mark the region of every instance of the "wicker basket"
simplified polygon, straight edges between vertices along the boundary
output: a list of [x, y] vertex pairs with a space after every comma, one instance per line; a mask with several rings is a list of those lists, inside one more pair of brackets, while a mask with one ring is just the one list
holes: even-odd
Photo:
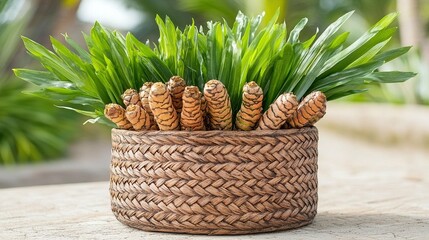
[[140, 132], [112, 129], [112, 153], [110, 187], [112, 211], [120, 222], [135, 228], [150, 231], [202, 234], [238, 234], [266, 232], [300, 227], [311, 223], [316, 214], [317, 202], [317, 150], [318, 130], [314, 127], [300, 129], [240, 132], [239, 131], [163, 132], [158, 131]]

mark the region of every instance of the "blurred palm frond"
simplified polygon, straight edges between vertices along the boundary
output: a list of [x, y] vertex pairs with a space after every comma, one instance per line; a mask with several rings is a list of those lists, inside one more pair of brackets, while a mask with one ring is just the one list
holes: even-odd
[[28, 25], [34, 14], [34, 6], [32, 1], [18, 0], [5, 0], [0, 2], [0, 113], [0, 165], [34, 162], [46, 160], [59, 156], [64, 153], [70, 140], [75, 132], [76, 123], [74, 123], [75, 116], [67, 111], [56, 108], [51, 100], [49, 101], [21, 93], [29, 88], [26, 83], [18, 80], [13, 76], [9, 66], [20, 42], [20, 35]]

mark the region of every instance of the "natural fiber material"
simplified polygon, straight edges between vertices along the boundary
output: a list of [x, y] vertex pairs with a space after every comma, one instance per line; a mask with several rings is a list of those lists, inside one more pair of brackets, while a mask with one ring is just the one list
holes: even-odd
[[317, 200], [317, 151], [318, 131], [313, 126], [300, 129], [293, 129], [239, 132], [235, 131], [146, 131], [140, 132], [112, 129], [112, 152], [110, 189], [112, 210], [119, 221], [130, 226], [144, 230], [153, 231], [206, 234], [238, 234], [264, 232], [294, 228], [311, 223], [316, 214]]

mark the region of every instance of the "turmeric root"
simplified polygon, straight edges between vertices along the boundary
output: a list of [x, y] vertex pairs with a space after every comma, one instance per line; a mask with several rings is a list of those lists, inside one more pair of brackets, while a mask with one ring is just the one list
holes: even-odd
[[238, 129], [246, 131], [253, 130], [260, 119], [262, 114], [262, 110], [263, 92], [261, 88], [253, 81], [244, 85], [243, 89], [242, 102], [241, 107], [236, 117], [235, 125]]
[[134, 89], [127, 89], [121, 96], [122, 99], [125, 106], [129, 106], [131, 104], [137, 105], [141, 106], [141, 103], [140, 98], [138, 92]]
[[143, 130], [149, 130], [150, 128], [150, 120], [149, 115], [143, 108], [138, 105], [130, 104], [126, 109], [125, 115], [128, 120], [132, 125], [134, 129], [134, 130], [138, 131]]
[[184, 79], [178, 76], [175, 76], [171, 77], [168, 83], [168, 89], [172, 98], [173, 106], [176, 110], [179, 116], [182, 110], [182, 96], [184, 92], [185, 86], [186, 88], [186, 83]]
[[166, 131], [167, 130], [180, 130], [179, 119], [177, 113], [173, 106], [172, 99], [166, 85], [160, 82], [157, 82], [152, 85], [149, 96], [148, 100], [149, 100], [150, 109], [152, 110], [155, 120], [160, 130]]
[[207, 111], [209, 118], [210, 125], [210, 129], [217, 130], [232, 130], [232, 112], [230, 99], [226, 89], [224, 85], [220, 81], [216, 80], [210, 80], [205, 84], [204, 91], [204, 96], [207, 103]]
[[299, 128], [313, 125], [325, 115], [326, 111], [326, 104], [327, 100], [325, 95], [321, 91], [317, 91], [309, 94], [301, 101], [296, 112], [294, 114], [292, 118], [287, 121], [287, 127], [295, 128]]
[[275, 101], [266, 111], [261, 118], [258, 125], [257, 130], [271, 130], [280, 129], [287, 120], [292, 117], [296, 110], [298, 105], [298, 103], [295, 95], [291, 93], [286, 93], [279, 96]]
[[180, 122], [182, 130], [192, 131], [197, 130], [205, 130], [204, 123], [203, 113], [201, 109], [201, 93], [198, 88], [199, 87], [193, 86], [187, 86], [184, 90], [183, 97], [182, 95], [183, 103], [183, 109], [182, 107]]
[[149, 100], [148, 100], [151, 87], [153, 84], [153, 82], [145, 82], [140, 89], [139, 93], [141, 104], [144, 110], [148, 113], [150, 122], [150, 126], [149, 129], [152, 130], [157, 130], [159, 129], [154, 118], [152, 111], [150, 108], [149, 104]]
[[125, 116], [125, 109], [121, 106], [117, 104], [111, 104], [107, 104], [105, 107], [104, 111], [104, 115], [110, 120], [117, 125], [118, 128], [123, 129], [131, 129], [133, 125], [129, 122]]

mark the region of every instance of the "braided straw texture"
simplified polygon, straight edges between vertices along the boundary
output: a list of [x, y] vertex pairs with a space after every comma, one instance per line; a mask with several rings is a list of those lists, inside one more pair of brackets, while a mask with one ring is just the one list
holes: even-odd
[[112, 153], [110, 187], [112, 211], [120, 222], [139, 229], [150, 231], [202, 234], [241, 234], [274, 231], [299, 227], [311, 223], [316, 214], [317, 202], [317, 151], [318, 131], [314, 126], [298, 129], [271, 130], [261, 131], [146, 131], [142, 132], [112, 129]]

